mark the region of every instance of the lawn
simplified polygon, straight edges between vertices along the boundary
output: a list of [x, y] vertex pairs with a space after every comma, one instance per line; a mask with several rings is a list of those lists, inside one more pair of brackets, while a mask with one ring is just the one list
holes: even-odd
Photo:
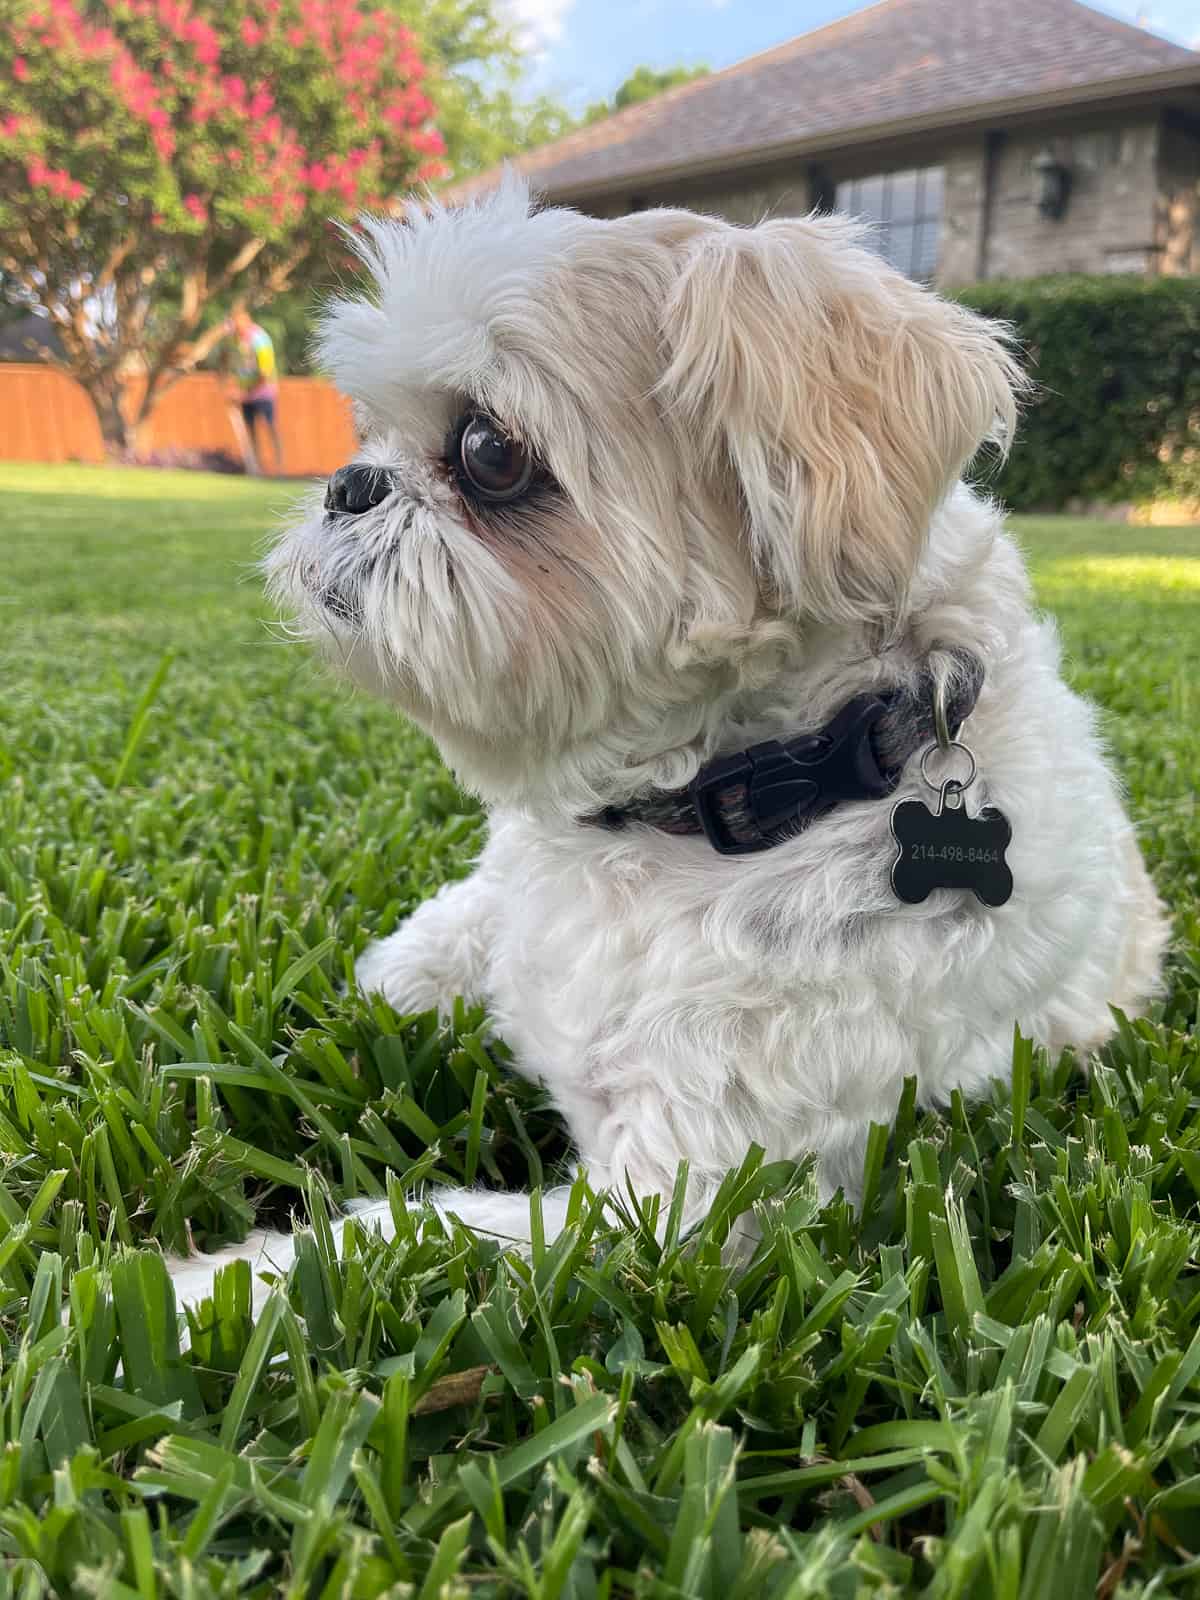
[[[481, 824], [423, 742], [384, 709], [340, 687], [268, 627], [253, 560], [289, 491], [215, 476], [0, 466], [0, 1594], [154, 1596], [685, 1596], [758, 1600], [915, 1594], [1025, 1600], [1200, 1593], [1200, 816], [1200, 530], [1143, 530], [1056, 519], [1020, 522], [1042, 601], [1058, 614], [1073, 681], [1101, 702], [1155, 876], [1178, 916], [1169, 997], [1083, 1074], [1015, 1043], [1013, 1090], [937, 1119], [907, 1106], [873, 1148], [863, 1217], [816, 1205], [807, 1171], [747, 1163], [690, 1241], [634, 1215], [620, 1228], [583, 1204], [569, 1232], [524, 1263], [433, 1223], [419, 1240], [398, 1203], [396, 1243], [362, 1237], [346, 1264], [333, 1259], [325, 1223], [335, 1200], [435, 1178], [523, 1185], [551, 1172], [564, 1144], [537, 1091], [510, 1077], [478, 1014], [405, 1020], [342, 989], [357, 950], [470, 862]], [[248, 1276], [230, 1271], [183, 1356], [159, 1249], [216, 1243], [295, 1210], [317, 1221], [292, 1280], [251, 1331]], [[756, 1206], [764, 1243], [741, 1276], [720, 1264], [729, 1218]]]

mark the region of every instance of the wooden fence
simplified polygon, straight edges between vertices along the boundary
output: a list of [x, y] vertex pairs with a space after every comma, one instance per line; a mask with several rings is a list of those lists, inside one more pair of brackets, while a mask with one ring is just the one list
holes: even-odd
[[[0, 363], [0, 456], [2, 460], [99, 463], [106, 459], [101, 432], [91, 400], [76, 382], [55, 369], [35, 364]], [[324, 476], [345, 462], [357, 447], [349, 405], [331, 385], [320, 379], [283, 377], [277, 407], [284, 457], [281, 470], [291, 476]], [[236, 460], [241, 458], [223, 386], [216, 373], [195, 373], [179, 380], [162, 398], [140, 435], [139, 448], [144, 451], [176, 449], [223, 450]], [[137, 380], [131, 381], [127, 393], [127, 408], [137, 401]], [[270, 445], [259, 451], [270, 462]]]

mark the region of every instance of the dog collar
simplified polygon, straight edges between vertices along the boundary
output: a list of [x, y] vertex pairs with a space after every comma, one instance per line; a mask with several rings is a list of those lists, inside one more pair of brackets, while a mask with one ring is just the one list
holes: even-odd
[[[771, 739], [704, 763], [686, 789], [655, 791], [583, 819], [587, 823], [614, 831], [636, 822], [675, 835], [703, 834], [714, 849], [725, 856], [758, 852], [791, 838], [844, 802], [884, 798], [896, 789], [908, 759], [937, 738], [934, 676], [927, 668], [915, 683], [853, 697], [821, 728], [786, 740]], [[945, 708], [949, 734], [955, 735], [977, 702], [984, 678], [983, 663], [966, 651], [952, 650], [956, 668]]]

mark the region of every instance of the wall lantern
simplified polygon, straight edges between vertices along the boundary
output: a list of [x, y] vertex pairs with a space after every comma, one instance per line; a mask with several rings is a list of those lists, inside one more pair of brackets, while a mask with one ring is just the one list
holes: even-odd
[[1067, 209], [1072, 171], [1049, 150], [1042, 150], [1033, 158], [1034, 196], [1035, 205], [1040, 215], [1049, 219], [1060, 220]]

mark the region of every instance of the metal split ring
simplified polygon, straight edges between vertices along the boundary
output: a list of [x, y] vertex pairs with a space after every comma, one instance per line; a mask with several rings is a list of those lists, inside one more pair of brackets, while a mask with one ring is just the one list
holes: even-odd
[[[972, 785], [977, 775], [977, 764], [973, 753], [966, 745], [957, 740], [951, 739], [943, 746], [939, 743], [928, 746], [922, 754], [920, 762], [920, 773], [926, 784], [931, 788], [940, 788], [944, 791], [947, 785], [953, 783], [956, 793], [960, 794]], [[959, 751], [966, 756], [970, 764], [969, 775], [963, 780], [945, 780], [940, 784], [930, 778], [927, 768], [928, 759], [934, 754], [947, 754], [952, 751]]]

